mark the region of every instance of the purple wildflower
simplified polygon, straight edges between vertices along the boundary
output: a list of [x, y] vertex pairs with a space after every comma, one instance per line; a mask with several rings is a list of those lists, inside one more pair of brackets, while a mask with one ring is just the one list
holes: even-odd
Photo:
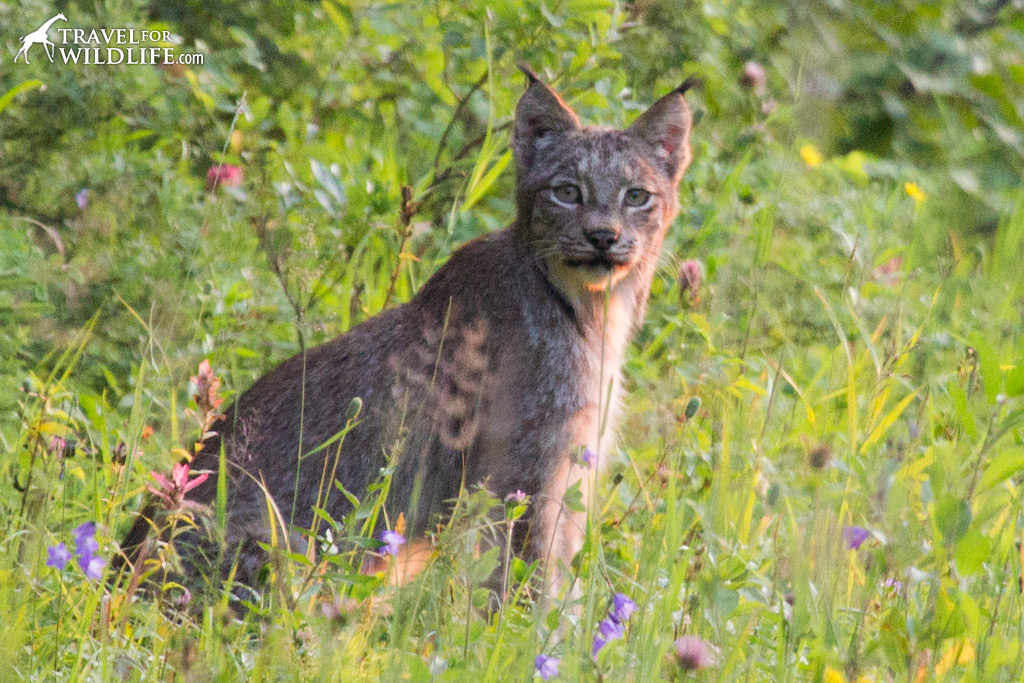
[[540, 676], [545, 682], [558, 675], [560, 659], [540, 654], [535, 659], [535, 668], [536, 674]]
[[684, 670], [690, 671], [702, 669], [714, 665], [715, 661], [711, 646], [698, 636], [684, 636], [677, 639], [674, 643], [675, 654], [678, 665]]
[[582, 461], [586, 467], [591, 468], [595, 467], [597, 460], [597, 456], [595, 452], [589, 448], [585, 448], [582, 454]]
[[399, 551], [399, 547], [406, 542], [406, 538], [399, 533], [389, 530], [384, 530], [380, 535], [380, 539], [383, 544], [381, 551], [386, 554], [397, 555]]
[[506, 496], [505, 501], [511, 503], [516, 504], [520, 504], [524, 502], [528, 496], [521, 490], [517, 489], [515, 492], [510, 493]]
[[888, 591], [897, 592], [902, 591], [903, 585], [901, 581], [894, 577], [888, 577], [883, 584], [884, 590]]
[[76, 546], [76, 554], [80, 560], [86, 561], [98, 550], [99, 546], [94, 536], [96, 527], [95, 522], [85, 522], [74, 529], [72, 533]]
[[598, 653], [608, 642], [624, 637], [624, 626], [610, 616], [603, 619], [598, 628], [598, 632], [594, 635], [591, 655], [593, 659], [596, 659]]
[[865, 528], [857, 526], [847, 526], [842, 529], [842, 536], [849, 549], [857, 550], [867, 539], [871, 533]]
[[95, 522], [90, 521], [82, 524], [77, 527], [72, 531], [72, 535], [77, 544], [79, 542], [84, 538], [90, 537], [94, 535], [96, 526]]
[[71, 553], [63, 542], [47, 548], [48, 558], [46, 562], [46, 566], [54, 568], [59, 571], [64, 569], [71, 557]]
[[88, 204], [90, 191], [88, 188], [84, 188], [75, 194], [75, 200], [76, 204], [80, 210], [84, 210]]
[[80, 565], [87, 578], [94, 580], [101, 579], [106, 562], [104, 558], [96, 556], [88, 556], [80, 558]]
[[613, 597], [612, 606], [609, 613], [612, 619], [621, 624], [627, 621], [637, 608], [636, 603], [623, 593], [616, 593]]
[[102, 577], [102, 570], [106, 564], [106, 560], [94, 554], [100, 548], [95, 536], [96, 524], [92, 522], [85, 522], [74, 529], [72, 533], [76, 546], [76, 554], [80, 566], [87, 577], [91, 579], [98, 579]]

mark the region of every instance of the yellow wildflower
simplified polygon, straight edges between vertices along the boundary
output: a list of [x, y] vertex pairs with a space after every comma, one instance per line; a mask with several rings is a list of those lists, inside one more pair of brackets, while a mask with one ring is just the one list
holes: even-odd
[[823, 678], [823, 683], [846, 683], [843, 674], [839, 671], [831, 667], [826, 667]]
[[814, 168], [818, 166], [823, 162], [823, 158], [820, 152], [811, 144], [805, 144], [800, 149], [800, 154], [805, 163], [810, 167]]
[[909, 196], [919, 203], [925, 200], [926, 196], [923, 190], [917, 184], [907, 181], [904, 185], [904, 189], [907, 195]]
[[973, 641], [968, 639], [951, 643], [935, 666], [935, 673], [940, 676], [956, 665], [964, 665], [973, 661], [975, 657], [975, 650]]

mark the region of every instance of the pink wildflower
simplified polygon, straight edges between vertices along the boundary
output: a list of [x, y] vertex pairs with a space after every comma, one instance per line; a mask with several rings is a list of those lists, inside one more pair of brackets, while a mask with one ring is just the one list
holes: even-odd
[[191, 507], [190, 503], [184, 500], [187, 493], [201, 484], [208, 478], [209, 474], [205, 472], [191, 476], [189, 463], [179, 463], [174, 465], [170, 479], [155, 471], [150, 472], [159, 487], [150, 486], [146, 487], [162, 501], [169, 510], [177, 510]]
[[211, 192], [215, 190], [218, 186], [225, 187], [236, 187], [242, 185], [243, 179], [243, 172], [240, 167], [228, 164], [222, 164], [213, 166], [208, 170], [206, 180], [206, 189]]

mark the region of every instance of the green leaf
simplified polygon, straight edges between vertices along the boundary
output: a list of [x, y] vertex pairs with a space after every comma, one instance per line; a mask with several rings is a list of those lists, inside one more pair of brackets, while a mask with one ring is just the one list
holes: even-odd
[[578, 481], [567, 489], [563, 497], [564, 504], [568, 510], [575, 512], [585, 512], [586, 510], [583, 500], [583, 496], [581, 488], [581, 482]]
[[868, 449], [872, 445], [885, 435], [909, 404], [917, 396], [917, 392], [915, 391], [902, 399], [879, 423], [864, 442], [860, 449], [860, 453], [865, 453]]
[[1006, 450], [995, 456], [986, 468], [979, 482], [979, 491], [984, 491], [1001, 483], [1010, 477], [1024, 470], [1024, 448], [1017, 447]]
[[472, 569], [472, 578], [475, 584], [479, 584], [489, 579], [499, 564], [499, 546], [494, 546], [483, 553], [475, 563]]
[[946, 495], [941, 498], [935, 508], [935, 522], [946, 543], [951, 545], [963, 537], [969, 528], [972, 517], [970, 509], [966, 501]]
[[1007, 374], [1005, 388], [1006, 393], [1008, 397], [1016, 397], [1024, 394], [1024, 361], [1017, 362], [1017, 366]]
[[16, 96], [22, 92], [32, 89], [38, 88], [44, 85], [42, 81], [37, 79], [25, 81], [9, 90], [0, 97], [0, 112], [3, 112], [10, 104]]
[[967, 396], [961, 387], [954, 382], [950, 382], [948, 387], [956, 415], [964, 430], [972, 440], [977, 440], [978, 436], [976, 424], [973, 416], [968, 408], [967, 401]]
[[[490, 168], [482, 177], [478, 178], [474, 175], [470, 185], [467, 189], [466, 198], [461, 208], [463, 212], [467, 211], [471, 208], [479, 201], [498, 178], [511, 161], [512, 155], [510, 151], [502, 155]], [[477, 168], [483, 168], [483, 165]]]
[[714, 596], [714, 603], [719, 613], [720, 617], [725, 618], [729, 616], [737, 607], [739, 603], [739, 595], [738, 591], [722, 586], [718, 586], [715, 591]]
[[227, 509], [227, 497], [228, 469], [226, 459], [226, 451], [223, 438], [220, 443], [220, 448], [218, 465], [216, 499], [216, 514], [219, 528], [223, 529], [226, 527]]
[[972, 529], [958, 541], [954, 553], [954, 560], [958, 572], [962, 575], [971, 575], [977, 573], [981, 568], [991, 549], [991, 542], [976, 529]]

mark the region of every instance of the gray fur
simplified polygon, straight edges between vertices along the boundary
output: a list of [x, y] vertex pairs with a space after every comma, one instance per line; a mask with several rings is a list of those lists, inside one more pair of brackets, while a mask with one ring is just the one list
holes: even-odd
[[[411, 535], [422, 533], [464, 485], [483, 484], [499, 497], [520, 490], [532, 496], [528, 538], [521, 549], [528, 557], [544, 557], [546, 566], [567, 565], [582, 543], [583, 518], [561, 505], [565, 488], [578, 480], [587, 492], [596, 474], [572, 462], [582, 447], [608, 452], [618, 400], [619, 368], [626, 343], [642, 320], [662, 240], [678, 208], [677, 185], [689, 158], [690, 113], [679, 89], [665, 96], [626, 131], [584, 126], [554, 92], [534, 76], [517, 107], [513, 146], [517, 163], [517, 220], [508, 228], [461, 246], [411, 301], [377, 315], [338, 338], [286, 361], [243, 393], [196, 458], [192, 469], [216, 471], [222, 438], [230, 464], [227, 558], [243, 543], [240, 580], [251, 583], [258, 560], [249, 556], [253, 525], [268, 524], [267, 505], [257, 481], [264, 481], [283, 517], [297, 528], [309, 528], [326, 457], [329, 471], [338, 450], [333, 446], [298, 460], [344, 428], [350, 400], [358, 396], [364, 404], [358, 425], [345, 437], [335, 477], [359, 497], [391, 460], [396, 466], [387, 507], [391, 520], [404, 510]], [[570, 182], [582, 191], [582, 203], [566, 207], [553, 199], [550, 186]], [[640, 209], [623, 206], [623, 192], [635, 186], [652, 192], [651, 206]], [[351, 504], [331, 486], [324, 506], [336, 520], [348, 513]], [[216, 496], [215, 474], [189, 494], [192, 500], [211, 504]], [[594, 231], [610, 231], [618, 240], [602, 255], [587, 240]], [[598, 406], [610, 422], [601, 434]]]

